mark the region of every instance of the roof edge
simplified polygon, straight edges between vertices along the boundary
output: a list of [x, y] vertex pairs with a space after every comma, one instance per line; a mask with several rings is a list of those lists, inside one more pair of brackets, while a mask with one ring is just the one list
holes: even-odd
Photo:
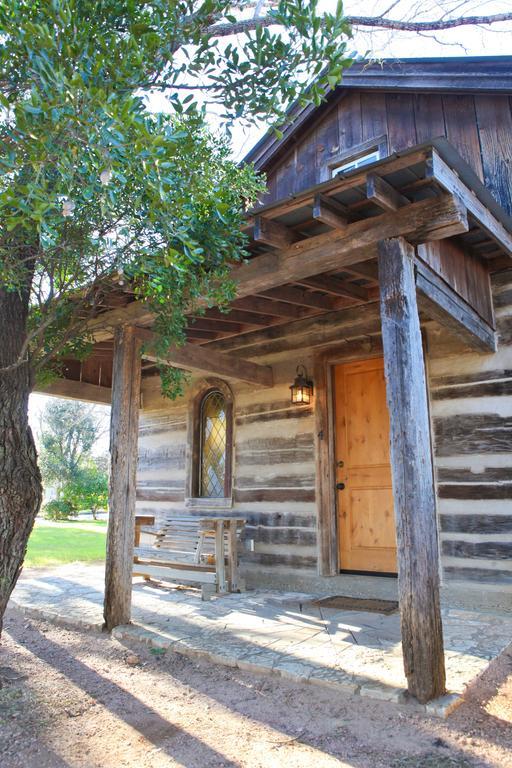
[[352, 89], [385, 90], [408, 92], [426, 91], [431, 92], [493, 93], [512, 94], [512, 56], [478, 56], [473, 57], [415, 58], [402, 59], [396, 58], [373, 61], [357, 61], [344, 73], [342, 82], [337, 88], [326, 90], [324, 102], [318, 108], [311, 104], [302, 107], [297, 103], [292, 104], [287, 112], [287, 121], [282, 129], [282, 137], [278, 138], [271, 128], [243, 157], [242, 163], [254, 163], [258, 170], [264, 170], [278, 152], [282, 152], [286, 146], [295, 136], [299, 129], [312, 121], [314, 117], [320, 117], [343, 92]]

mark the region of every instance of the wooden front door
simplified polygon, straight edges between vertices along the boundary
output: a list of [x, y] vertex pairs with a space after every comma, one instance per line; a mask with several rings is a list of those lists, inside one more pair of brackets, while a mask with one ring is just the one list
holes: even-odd
[[339, 561], [340, 569], [371, 572], [396, 573], [396, 544], [389, 446], [389, 418], [387, 409], [383, 359], [379, 358], [334, 366], [335, 436]]

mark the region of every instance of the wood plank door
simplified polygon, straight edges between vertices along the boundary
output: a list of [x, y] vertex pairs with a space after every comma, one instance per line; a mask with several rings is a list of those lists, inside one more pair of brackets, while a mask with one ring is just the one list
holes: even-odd
[[389, 444], [389, 418], [387, 406], [383, 358], [378, 358], [335, 366], [333, 376], [335, 411], [335, 436], [339, 562], [342, 570], [388, 573], [396, 573], [396, 541]]

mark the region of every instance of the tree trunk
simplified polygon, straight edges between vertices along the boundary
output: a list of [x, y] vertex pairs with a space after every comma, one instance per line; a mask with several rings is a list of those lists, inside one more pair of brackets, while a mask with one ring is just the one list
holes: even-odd
[[9, 292], [0, 287], [0, 327], [2, 331], [0, 346], [0, 633], [2, 628], [3, 616], [10, 596], [20, 574], [30, 533], [41, 504], [42, 494], [41, 478], [37, 463], [37, 456], [33, 436], [28, 423], [28, 399], [33, 383], [33, 376], [28, 361], [16, 365], [26, 334], [29, 295], [28, 291]]

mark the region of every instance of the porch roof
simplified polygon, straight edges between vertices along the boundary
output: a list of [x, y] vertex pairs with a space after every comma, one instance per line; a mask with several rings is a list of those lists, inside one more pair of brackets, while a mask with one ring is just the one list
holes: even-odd
[[[229, 337], [240, 337], [239, 349], [257, 332], [275, 326], [328, 313], [351, 309], [378, 300], [377, 244], [380, 239], [401, 236], [415, 245], [450, 237], [491, 272], [512, 265], [512, 220], [446, 139], [435, 139], [347, 173], [339, 173], [333, 178], [301, 193], [255, 209], [248, 215], [245, 230], [249, 238], [250, 258], [245, 264], [233, 266], [232, 276], [237, 286], [237, 295], [228, 314], [215, 308], [190, 310], [187, 331], [188, 344], [213, 350]], [[109, 387], [114, 328], [128, 323], [145, 328], [151, 327], [153, 318], [146, 305], [135, 300], [131, 291], [116, 287], [106, 298], [104, 310], [88, 324], [96, 340], [94, 352], [86, 363], [68, 360], [63, 368], [63, 378]], [[165, 361], [180, 367], [194, 368], [183, 354], [178, 359]], [[142, 369], [146, 373], [154, 371], [155, 360], [149, 353]], [[191, 355], [198, 360], [199, 350]]]

